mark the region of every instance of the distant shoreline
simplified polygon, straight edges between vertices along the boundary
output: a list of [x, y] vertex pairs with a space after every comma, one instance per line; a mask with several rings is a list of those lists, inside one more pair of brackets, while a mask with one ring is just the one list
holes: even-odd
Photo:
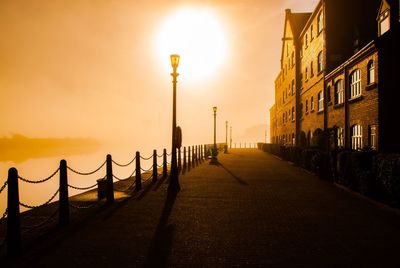
[[76, 155], [91, 152], [95, 152], [100, 147], [100, 143], [97, 140], [89, 138], [30, 138], [19, 134], [15, 134], [10, 137], [0, 137], [0, 162], [12, 161], [18, 163], [34, 158], [42, 158], [56, 156], [61, 154], [66, 155]]

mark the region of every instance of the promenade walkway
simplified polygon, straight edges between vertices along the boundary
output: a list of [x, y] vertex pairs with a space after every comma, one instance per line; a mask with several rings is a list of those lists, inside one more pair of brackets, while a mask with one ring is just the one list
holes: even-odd
[[273, 156], [255, 149], [232, 149], [229, 154], [219, 154], [220, 166], [214, 166], [205, 162], [180, 177], [182, 190], [175, 196], [167, 194], [165, 181], [149, 186], [135, 196], [127, 199], [118, 199], [115, 204], [97, 211], [83, 219], [53, 233], [26, 252], [19, 260], [8, 265], [22, 267], [305, 267], [400, 267], [400, 215], [395, 212], [317, 178], [313, 175]]

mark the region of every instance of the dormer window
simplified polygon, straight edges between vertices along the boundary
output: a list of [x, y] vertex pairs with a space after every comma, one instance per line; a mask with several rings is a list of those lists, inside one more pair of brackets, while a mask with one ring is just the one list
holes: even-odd
[[378, 26], [379, 36], [383, 35], [386, 32], [390, 29], [390, 14], [389, 9], [386, 9], [385, 11], [380, 14], [378, 22]]

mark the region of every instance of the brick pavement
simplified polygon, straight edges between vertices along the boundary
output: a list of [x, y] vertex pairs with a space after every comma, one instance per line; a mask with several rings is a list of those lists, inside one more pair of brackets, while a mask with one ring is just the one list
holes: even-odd
[[115, 267], [120, 265], [131, 267], [400, 267], [398, 252], [400, 246], [400, 215], [395, 213], [319, 179], [313, 175], [273, 156], [254, 149], [234, 149], [228, 154], [219, 156], [221, 165], [217, 166], [204, 163], [180, 176], [182, 190], [177, 196], [167, 195], [165, 181], [149, 187], [146, 191], [128, 199], [120, 199], [114, 204], [64, 229], [57, 230], [24, 254], [17, 262], [8, 263], [9, 266], [28, 267]]

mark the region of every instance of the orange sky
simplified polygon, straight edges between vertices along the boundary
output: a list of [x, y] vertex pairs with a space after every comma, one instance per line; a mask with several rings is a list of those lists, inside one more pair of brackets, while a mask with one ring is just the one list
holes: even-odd
[[128, 140], [132, 143], [170, 144], [171, 126], [172, 87], [170, 74], [164, 70], [155, 54], [154, 41], [163, 21], [178, 8], [185, 6], [210, 8], [215, 11], [224, 27], [230, 49], [229, 58], [214, 77], [193, 84], [182, 75], [178, 77], [177, 122], [183, 128], [183, 144], [211, 143], [213, 136], [212, 106], [218, 106], [218, 141], [225, 141], [225, 119], [233, 125], [234, 141], [263, 141], [264, 130], [269, 122], [269, 109], [274, 101], [274, 80], [278, 73], [285, 7], [296, 11], [311, 11], [316, 4], [317, 0], [263, 0], [179, 1], [159, 0], [111, 1], [58, 0], [38, 1], [3, 0], [0, 4], [0, 136], [18, 133], [33, 137], [93, 137], [100, 140]]

